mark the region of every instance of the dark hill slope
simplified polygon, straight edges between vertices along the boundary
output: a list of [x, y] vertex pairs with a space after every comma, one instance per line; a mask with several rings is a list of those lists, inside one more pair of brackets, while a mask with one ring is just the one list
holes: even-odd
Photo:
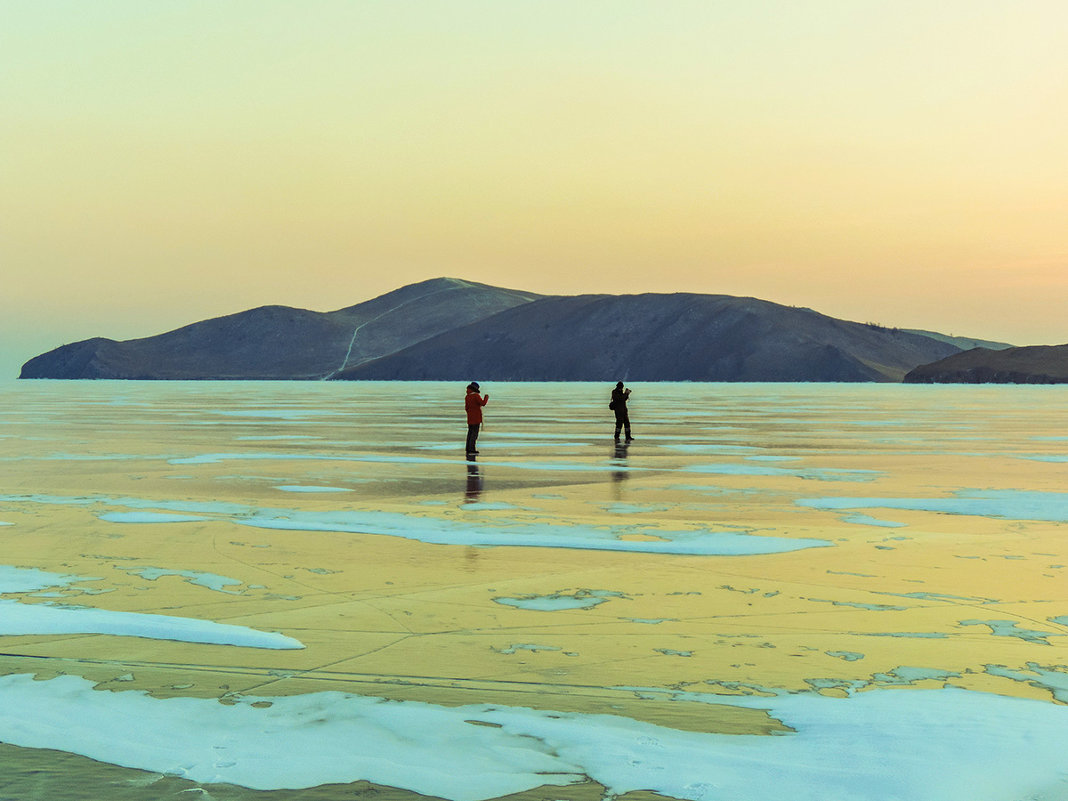
[[449, 331], [391, 355], [340, 372], [339, 379], [542, 380], [843, 381], [899, 381], [912, 366], [959, 351], [956, 346], [917, 334], [839, 320], [806, 309], [789, 307], [755, 299], [716, 295], [676, 294], [647, 294], [626, 296], [594, 295], [543, 298], [453, 331]]
[[440, 333], [541, 296], [448, 278], [439, 278], [407, 286], [360, 304], [326, 313], [282, 306], [267, 306], [195, 323], [157, 336], [125, 341], [96, 338], [66, 345], [31, 359], [22, 368], [20, 378], [210, 379], [311, 379], [328, 377], [341, 368], [386, 355]]
[[918, 329], [902, 329], [907, 332], [921, 335], [951, 344], [962, 350], [969, 350], [978, 347], [987, 348], [993, 350], [1001, 350], [1014, 347], [1011, 343], [1007, 343], [966, 337], [947, 335], [935, 332]]
[[996, 350], [977, 348], [953, 355], [933, 363], [920, 366], [909, 372], [903, 380], [907, 383], [1022, 383], [1033, 384], [1068, 383], [1068, 344], [1055, 346], [1030, 346]]

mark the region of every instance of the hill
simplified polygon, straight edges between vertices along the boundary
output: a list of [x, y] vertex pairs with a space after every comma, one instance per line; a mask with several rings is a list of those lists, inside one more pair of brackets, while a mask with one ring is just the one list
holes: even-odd
[[903, 380], [907, 383], [1016, 383], [1037, 384], [1068, 383], [1068, 344], [1054, 346], [1030, 346], [996, 350], [977, 348], [953, 355], [935, 362], [917, 367], [909, 372]]
[[979, 347], [987, 348], [993, 350], [1001, 350], [1014, 347], [1012, 344], [995, 341], [949, 335], [918, 329], [903, 329], [908, 332], [918, 334], [951, 344], [962, 350], [968, 350]]
[[835, 319], [806, 308], [789, 307], [753, 298], [682, 293], [669, 294], [546, 296], [450, 278], [438, 278], [406, 286], [362, 303], [325, 313], [284, 306], [266, 306], [199, 322], [155, 336], [121, 342], [98, 337], [66, 345], [31, 359], [23, 367], [20, 378], [183, 379], [397, 379], [478, 380], [899, 381], [913, 368], [957, 353], [962, 340], [931, 332], [914, 332]]
[[327, 313], [283, 306], [267, 306], [202, 321], [160, 335], [121, 342], [98, 337], [66, 345], [29, 360], [23, 367], [19, 378], [169, 379], [326, 379], [341, 369], [390, 354], [429, 337], [540, 297], [536, 294], [500, 288], [449, 278], [438, 278], [407, 286], [362, 303]]
[[338, 372], [336, 379], [520, 380], [847, 381], [899, 381], [913, 366], [960, 351], [956, 346], [924, 335], [835, 319], [808, 309], [789, 307], [751, 298], [682, 294], [586, 295], [546, 298], [511, 308], [480, 321], [438, 335], [386, 356]]

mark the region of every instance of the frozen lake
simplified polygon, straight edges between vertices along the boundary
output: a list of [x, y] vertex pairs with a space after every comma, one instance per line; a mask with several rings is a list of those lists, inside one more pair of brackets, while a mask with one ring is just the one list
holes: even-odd
[[637, 384], [630, 404], [635, 442], [614, 446], [608, 384], [491, 384], [477, 463], [464, 458], [463, 383], [25, 382], [0, 386], [0, 798], [153, 800], [200, 792], [219, 799], [601, 799], [890, 799], [966, 801], [1068, 798], [1063, 746], [1068, 729], [1068, 387], [751, 384]]

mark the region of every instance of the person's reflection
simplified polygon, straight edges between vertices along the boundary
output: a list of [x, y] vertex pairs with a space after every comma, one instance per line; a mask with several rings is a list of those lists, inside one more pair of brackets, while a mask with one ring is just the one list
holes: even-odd
[[622, 482], [628, 478], [628, 472], [625, 468], [627, 455], [628, 443], [618, 441], [614, 444], [612, 463], [615, 467], [624, 469], [617, 469], [612, 471], [612, 476], [615, 500], [618, 501], [622, 499]]
[[464, 503], [479, 502], [482, 491], [482, 486], [483, 478], [479, 466], [473, 456], [468, 456], [467, 465], [467, 478]]

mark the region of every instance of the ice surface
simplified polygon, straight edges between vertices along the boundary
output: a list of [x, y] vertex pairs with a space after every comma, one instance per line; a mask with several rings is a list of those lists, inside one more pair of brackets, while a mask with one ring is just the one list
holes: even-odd
[[682, 443], [678, 444], [671, 444], [661, 445], [660, 447], [694, 454], [711, 453], [740, 454], [752, 453], [760, 450], [760, 448], [750, 446], [713, 443]]
[[796, 500], [797, 505], [826, 510], [881, 508], [926, 511], [1011, 519], [1059, 522], [1068, 522], [1068, 493], [1013, 490], [964, 490], [949, 498], [899, 498], [879, 497], [857, 498], [810, 498]]
[[905, 527], [907, 524], [879, 519], [862, 514], [847, 515], [842, 518], [843, 522], [852, 524], [894, 528]]
[[123, 570], [148, 580], [153, 581], [165, 576], [177, 576], [187, 579], [188, 583], [208, 588], [216, 591], [233, 593], [225, 587], [236, 586], [243, 583], [239, 580], [216, 574], [206, 572], [189, 570], [179, 570], [155, 567], [124, 567]]
[[238, 441], [265, 441], [288, 440], [309, 440], [322, 439], [318, 436], [308, 435], [245, 435], [234, 437]]
[[724, 475], [755, 476], [787, 476], [824, 481], [860, 482], [869, 481], [880, 475], [879, 471], [864, 469], [806, 468], [794, 468], [763, 466], [758, 464], [729, 463], [693, 465], [683, 469], [688, 472]]
[[544, 651], [553, 652], [562, 650], [557, 646], [533, 644], [511, 644], [508, 648], [502, 649], [494, 649], [498, 653], [505, 655], [512, 655], [522, 651], [534, 653]]
[[[298, 641], [280, 634], [259, 631], [245, 627], [174, 616], [104, 610], [87, 607], [42, 603], [28, 604], [13, 600], [0, 599], [0, 635], [20, 635], [93, 633], [272, 649], [292, 649], [305, 647]], [[76, 582], [96, 579], [32, 569], [0, 565], [0, 594], [26, 593], [53, 587], [69, 586]], [[205, 586], [216, 584], [218, 580], [229, 583], [236, 580], [210, 574], [191, 573], [194, 579], [206, 582]]]
[[[315, 512], [279, 509], [256, 509], [235, 504], [152, 501], [148, 499], [116, 498], [65, 498], [61, 496], [25, 496], [0, 496], [0, 500], [54, 504], [90, 505], [96, 503], [124, 506], [167, 508], [210, 511], [217, 510], [234, 515], [230, 520], [237, 524], [267, 529], [306, 531], [330, 531], [394, 536], [436, 544], [541, 547], [632, 552], [637, 553], [701, 555], [748, 555], [779, 553], [833, 545], [829, 541], [810, 538], [789, 538], [743, 534], [730, 531], [691, 530], [671, 531], [651, 528], [647, 531], [659, 540], [622, 539], [623, 535], [637, 533], [635, 527], [516, 523], [511, 525], [488, 525], [388, 512], [363, 511]], [[155, 513], [130, 513], [104, 512], [99, 517], [110, 521], [128, 523], [175, 522], [172, 517]], [[486, 504], [485, 510], [506, 509], [510, 505]], [[479, 507], [477, 502], [463, 508]]]
[[34, 568], [23, 568], [11, 566], [0, 565], [0, 594], [17, 593], [23, 593], [55, 587], [67, 586], [78, 581], [97, 580], [74, 575], [55, 573]]
[[99, 515], [100, 519], [108, 522], [129, 523], [174, 523], [198, 521], [208, 519], [200, 516], [183, 515], [149, 512], [110, 512]]
[[[496, 389], [475, 492], [459, 448], [465, 428], [458, 394], [438, 384], [27, 382], [0, 402], [12, 439], [0, 440], [0, 460], [19, 463], [0, 505], [7, 561], [40, 574], [0, 572], [0, 619], [57, 613], [95, 628], [175, 636], [176, 621], [189, 620], [193, 636], [230, 621], [306, 635], [306, 651], [231, 648], [65, 635], [25, 638], [0, 659], [0, 741], [22, 735], [46, 747], [92, 748], [101, 758], [205, 778], [312, 784], [365, 778], [449, 798], [486, 797], [589, 776], [617, 792], [641, 787], [679, 798], [954, 801], [1068, 797], [1062, 758], [1068, 688], [1063, 582], [1068, 558], [1064, 537], [1064, 391], [1017, 387], [646, 385], [632, 411], [640, 436], [621, 459], [611, 446], [611, 420], [599, 393], [584, 385], [502, 385]], [[744, 719], [735, 736], [680, 732], [623, 717], [732, 731], [707, 704], [731, 702], [768, 711], [797, 732], [760, 737], [762, 715]], [[115, 609], [169, 614], [122, 619], [107, 611], [40, 604], [81, 591], [78, 575], [114, 576]], [[113, 689], [130, 676], [153, 695], [225, 693], [225, 702], [89, 690], [89, 683], [13, 682], [9, 675], [23, 670], [81, 672]], [[254, 699], [233, 691], [278, 680], [286, 697]], [[392, 701], [320, 693], [325, 686], [388, 694]], [[907, 544], [891, 543], [895, 518], [909, 522]], [[315, 791], [325, 799], [352, 795], [344, 785]], [[726, 544], [741, 546], [739, 559], [716, 558]], [[755, 542], [777, 555], [745, 558]], [[143, 666], [166, 652], [167, 670]], [[467, 706], [414, 705], [410, 698]], [[231, 645], [238, 634], [212, 629]]]
[[1030, 661], [1023, 670], [1013, 670], [1001, 665], [986, 665], [986, 672], [992, 675], [1004, 677], [1049, 690], [1056, 699], [1063, 703], [1068, 704], [1068, 673], [1048, 667], [1044, 667]]
[[588, 609], [600, 604], [612, 598], [618, 598], [625, 597], [622, 593], [604, 590], [579, 590], [569, 594], [563, 592], [542, 596], [527, 596], [515, 598], [503, 597], [492, 598], [496, 603], [532, 611], [555, 611], [571, 609]]
[[1064, 636], [1063, 632], [1046, 632], [1021, 627], [1018, 621], [1010, 620], [984, 620], [971, 619], [959, 621], [960, 625], [965, 626], [983, 625], [990, 628], [991, 634], [1003, 637], [1015, 637], [1029, 642], [1050, 645], [1047, 638]]
[[634, 533], [632, 526], [625, 528], [551, 524], [517, 524], [509, 526], [474, 525], [464, 522], [383, 512], [294, 512], [274, 516], [260, 515], [234, 519], [238, 524], [268, 529], [347, 532], [394, 536], [435, 544], [536, 547], [617, 551], [658, 554], [717, 555], [751, 555], [788, 552], [808, 548], [831, 546], [831, 542], [816, 539], [745, 535], [733, 532], [700, 530], [690, 531], [649, 531], [662, 539], [652, 540], [622, 539], [621, 535]]
[[1064, 794], [1063, 741], [1068, 732], [1068, 707], [955, 689], [869, 691], [838, 700], [810, 693], [766, 698], [716, 696], [718, 702], [765, 709], [796, 731], [783, 736], [723, 735], [681, 731], [616, 716], [552, 712], [484, 704], [448, 708], [420, 702], [391, 702], [333, 692], [271, 698], [238, 698], [226, 705], [210, 699], [155, 699], [140, 691], [96, 692], [89, 681], [69, 675], [38, 682], [26, 674], [0, 677], [0, 739], [17, 745], [77, 752], [95, 759], [206, 782], [226, 782], [261, 789], [293, 788], [364, 780], [458, 801], [477, 801], [550, 784], [566, 785], [588, 775], [616, 794], [643, 789], [690, 801], [723, 798], [735, 800], [863, 798], [867, 801], [993, 801]]
[[222, 416], [233, 417], [268, 418], [274, 420], [297, 420], [324, 417], [335, 417], [344, 414], [337, 411], [318, 409], [284, 407], [273, 409], [268, 408], [256, 409], [249, 408], [236, 410], [211, 410], [207, 412]]
[[128, 497], [112, 497], [100, 495], [68, 496], [58, 496], [46, 494], [27, 494], [23, 495], [0, 495], [0, 502], [32, 503], [52, 505], [90, 506], [96, 504], [138, 509], [165, 509], [171, 511], [210, 514], [245, 514], [251, 508], [242, 504], [214, 501], [177, 501], [157, 500]]
[[[465, 464], [466, 460], [394, 455], [346, 455], [253, 452], [251, 453], [211, 453], [188, 457], [168, 458], [168, 463], [175, 465], [193, 465], [216, 464], [228, 461], [323, 461], [380, 464], [435, 465]], [[601, 472], [609, 468], [604, 465], [558, 462], [502, 462], [494, 461], [494, 465], [530, 470], [589, 472]], [[635, 468], [624, 466], [611, 466], [612, 470], [630, 470]]]
[[198, 643], [272, 649], [299, 649], [304, 647], [298, 640], [279, 634], [259, 631], [245, 627], [189, 618], [142, 613], [111, 611], [87, 607], [59, 606], [46, 603], [28, 604], [10, 600], [0, 600], [0, 635], [81, 634], [103, 634]]
[[[549, 447], [556, 449], [585, 448], [591, 446], [590, 442], [558, 441], [533, 441], [527, 442], [508, 439], [502, 442], [485, 441], [479, 440], [478, 445], [480, 452], [485, 449], [494, 450], [501, 450], [535, 448], [543, 449]], [[464, 445], [460, 442], [432, 443], [414, 443], [409, 446], [424, 450], [457, 451]]]
[[351, 492], [352, 490], [348, 488], [344, 488], [325, 486], [303, 485], [280, 485], [273, 488], [283, 491], [292, 492], [319, 493]]
[[842, 659], [846, 661], [857, 661], [864, 658], [864, 654], [858, 652], [846, 651], [826, 651], [826, 655]]

